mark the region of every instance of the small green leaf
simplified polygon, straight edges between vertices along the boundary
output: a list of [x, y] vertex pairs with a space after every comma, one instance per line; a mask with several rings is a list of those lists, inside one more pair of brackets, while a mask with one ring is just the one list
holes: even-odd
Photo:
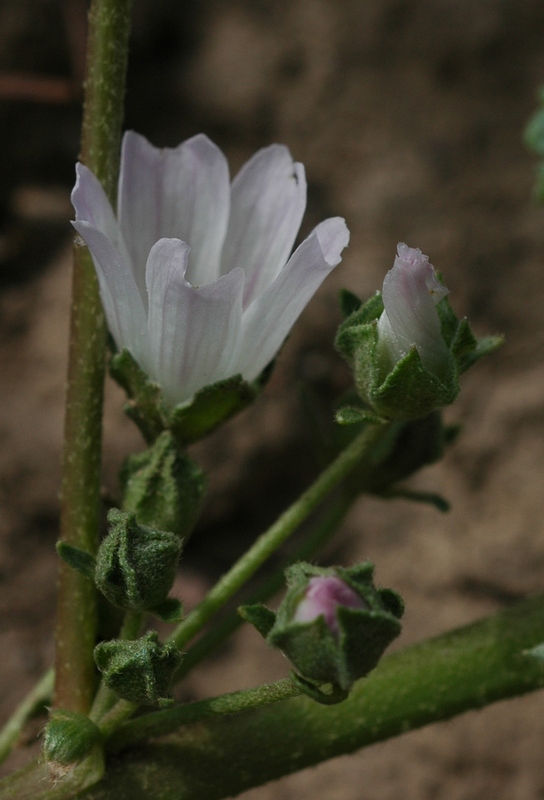
[[342, 316], [346, 318], [356, 311], [360, 309], [362, 305], [362, 301], [352, 292], [346, 289], [341, 289], [339, 295], [339, 300]]
[[68, 565], [88, 578], [94, 581], [96, 562], [94, 557], [89, 553], [73, 546], [63, 541], [59, 541], [56, 546], [57, 553]]
[[183, 617], [183, 607], [181, 601], [173, 597], [168, 597], [159, 605], [150, 609], [150, 612], [163, 621], [169, 623], [175, 623], [180, 621]]
[[344, 406], [337, 411], [335, 417], [337, 422], [342, 425], [349, 425], [361, 423], [377, 423], [381, 421], [381, 418], [369, 410], [365, 410], [354, 406]]
[[265, 606], [259, 604], [240, 606], [237, 613], [244, 619], [252, 624], [265, 639], [267, 637], [275, 622], [276, 618], [276, 614]]

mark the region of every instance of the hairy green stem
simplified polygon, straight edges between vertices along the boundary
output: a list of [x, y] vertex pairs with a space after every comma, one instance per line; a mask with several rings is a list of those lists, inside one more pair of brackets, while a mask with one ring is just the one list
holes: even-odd
[[[161, 800], [219, 800], [306, 767], [435, 722], [445, 720], [471, 709], [477, 709], [496, 701], [525, 694], [544, 686], [544, 662], [541, 645], [544, 641], [544, 595], [523, 602], [486, 619], [413, 646], [383, 659], [368, 677], [356, 683], [348, 700], [335, 706], [322, 706], [303, 696], [227, 717], [217, 716], [185, 727], [175, 734], [128, 749], [108, 761], [107, 776], [84, 794], [85, 800], [149, 800], [150, 786]], [[0, 782], [0, 800], [35, 800], [43, 786], [44, 768], [39, 763]], [[67, 790], [58, 799], [67, 800], [77, 795]]]
[[[66, 406], [60, 534], [61, 540], [94, 554], [98, 544], [101, 437], [106, 329], [92, 260], [86, 248], [76, 246], [74, 256], [68, 377]], [[115, 202], [130, 20], [131, 0], [93, 0], [90, 10], [85, 103], [82, 133], [81, 161], [91, 168], [102, 184], [111, 201]], [[93, 583], [61, 561], [59, 566], [55, 674], [55, 705], [74, 711], [86, 713], [90, 709], [95, 684], [93, 655], [96, 633], [96, 597]]]
[[110, 740], [109, 749], [114, 751], [148, 738], [176, 731], [182, 726], [215, 716], [230, 715], [272, 704], [300, 695], [300, 691], [289, 678], [246, 690], [243, 690], [200, 701], [185, 704], [139, 717], [121, 726]]
[[54, 685], [54, 674], [53, 669], [49, 669], [14, 711], [0, 733], [0, 764], [4, 761], [17, 743], [27, 722], [40, 707], [50, 700]]

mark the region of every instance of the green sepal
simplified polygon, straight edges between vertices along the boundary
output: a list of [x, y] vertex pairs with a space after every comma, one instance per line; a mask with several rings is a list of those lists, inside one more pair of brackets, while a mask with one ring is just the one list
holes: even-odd
[[128, 350], [124, 349], [119, 353], [114, 353], [110, 360], [110, 374], [125, 389], [130, 401], [125, 407], [125, 412], [137, 425], [148, 444], [152, 443], [164, 430], [169, 429], [181, 449], [211, 433], [215, 428], [252, 403], [261, 392], [273, 369], [273, 361], [266, 367], [256, 380], [250, 383], [243, 380], [242, 375], [236, 375], [205, 387], [199, 391], [188, 401], [170, 409], [165, 405], [161, 386], [152, 381], [141, 368]]
[[[371, 386], [367, 399], [375, 410], [385, 417], [392, 419], [409, 420], [425, 416], [437, 409], [452, 403], [459, 393], [459, 386], [453, 358], [447, 368], [446, 378], [442, 380], [423, 366], [418, 350], [415, 346], [396, 364], [381, 384]], [[356, 384], [361, 392], [368, 388], [356, 376]], [[373, 332], [377, 339], [377, 330], [373, 325]], [[359, 364], [360, 370], [364, 375], [364, 368]]]
[[60, 708], [53, 711], [44, 732], [43, 739], [43, 750], [46, 761], [66, 767], [75, 765], [84, 759], [93, 747], [102, 740], [101, 730], [86, 715]]
[[382, 419], [369, 410], [355, 406], [344, 406], [337, 410], [335, 417], [336, 421], [341, 425], [350, 425], [364, 423], [376, 424], [382, 421]]
[[196, 523], [201, 508], [206, 486], [206, 479], [202, 470], [184, 453], [180, 452], [170, 431], [163, 431], [146, 451], [126, 457], [120, 472], [120, 481], [123, 493], [122, 505], [124, 510], [135, 514], [139, 523], [166, 531], [171, 531], [186, 540]]
[[[400, 619], [404, 610], [403, 600], [391, 589], [377, 589], [373, 582], [373, 565], [367, 561], [349, 568], [338, 567], [322, 568], [305, 563], [293, 564], [286, 571], [288, 591], [277, 612], [274, 623], [264, 635], [268, 644], [283, 651], [299, 672], [302, 678], [318, 691], [323, 684], [331, 684], [333, 688], [348, 693], [354, 681], [366, 675], [375, 667], [384, 651], [401, 630]], [[298, 606], [303, 599], [311, 578], [318, 576], [333, 576], [341, 579], [362, 599], [364, 608], [337, 607], [336, 614], [339, 632], [337, 636], [331, 631], [322, 615], [308, 622], [295, 621], [295, 616]], [[261, 624], [264, 631], [268, 627]]]
[[59, 541], [56, 546], [59, 557], [75, 570], [79, 572], [94, 582], [96, 562], [95, 558], [88, 552], [73, 546], [63, 541]]
[[181, 663], [182, 655], [172, 644], [161, 644], [158, 639], [158, 634], [153, 631], [136, 640], [112, 640], [95, 646], [94, 655], [95, 663], [103, 675], [106, 685], [122, 699], [137, 703], [158, 704], [164, 707], [171, 704], [171, 688], [174, 676]]
[[544, 643], [541, 643], [531, 648], [523, 651], [523, 655], [526, 655], [534, 658], [539, 661], [544, 662]]
[[330, 684], [320, 685], [304, 678], [291, 670], [289, 676], [295, 686], [303, 693], [315, 701], [323, 705], [335, 705], [346, 700], [349, 696], [349, 691], [341, 689], [338, 685]]
[[276, 618], [276, 614], [265, 606], [261, 604], [255, 604], [253, 605], [246, 605], [238, 607], [238, 614], [245, 620], [252, 624], [265, 639], [267, 637], [275, 622]]
[[138, 426], [146, 442], [151, 443], [167, 427], [166, 416], [166, 411], [163, 405], [161, 387], [149, 379], [147, 375], [140, 367], [128, 350], [124, 349], [120, 352], [112, 355], [109, 366], [111, 375], [123, 388], [129, 398], [129, 403], [125, 405], [124, 411]]
[[339, 299], [340, 309], [343, 317], [346, 318], [356, 311], [359, 310], [363, 303], [354, 293], [346, 289], [341, 289], [339, 293]]
[[161, 604], [150, 609], [148, 611], [163, 621], [169, 623], [178, 623], [183, 617], [183, 605], [179, 599], [172, 597], [167, 597]]
[[99, 548], [96, 562], [95, 581], [98, 588], [110, 602], [121, 608], [135, 610], [151, 610], [160, 606], [165, 601], [174, 581], [181, 548], [180, 538], [174, 533], [157, 530], [137, 523], [135, 514], [111, 509], [108, 515], [109, 532]]
[[452, 505], [442, 495], [432, 492], [420, 492], [402, 487], [396, 487], [385, 491], [379, 494], [385, 499], [403, 499], [414, 502], [430, 505], [442, 513], [446, 513], [450, 511]]
[[258, 383], [250, 384], [243, 380], [241, 375], [236, 375], [230, 378], [205, 387], [194, 395], [189, 403], [175, 407], [169, 417], [169, 426], [176, 441], [180, 447], [184, 447], [202, 438], [228, 419], [251, 404], [259, 394], [260, 387]]

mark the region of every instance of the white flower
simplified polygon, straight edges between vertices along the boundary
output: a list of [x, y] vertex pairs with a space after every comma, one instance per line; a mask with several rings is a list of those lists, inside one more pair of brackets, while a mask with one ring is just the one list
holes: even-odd
[[378, 321], [378, 349], [389, 370], [415, 346], [426, 369], [440, 376], [451, 357], [441, 332], [440, 319], [435, 306], [448, 293], [448, 289], [438, 280], [433, 266], [429, 263], [428, 256], [422, 254], [421, 250], [399, 243], [393, 268], [385, 276], [382, 292], [384, 310]]
[[164, 399], [169, 408], [188, 400], [201, 388], [237, 374], [252, 382], [278, 352], [289, 330], [324, 278], [339, 262], [350, 237], [343, 219], [330, 218], [318, 225], [289, 258], [305, 210], [306, 185], [303, 165], [294, 163], [287, 148], [276, 144], [256, 152], [230, 185], [226, 156], [204, 135], [195, 136], [173, 149], [156, 149], [141, 135], [128, 131], [123, 138], [119, 184], [117, 218], [96, 176], [80, 163], [72, 199], [76, 214], [75, 228], [88, 245], [95, 264], [108, 326], [118, 349], [126, 348], [152, 380], [162, 385]]

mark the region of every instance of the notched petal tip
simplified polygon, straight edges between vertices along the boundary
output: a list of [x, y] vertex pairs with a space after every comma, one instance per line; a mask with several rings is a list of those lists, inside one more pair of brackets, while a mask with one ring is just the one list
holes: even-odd
[[336, 266], [342, 259], [342, 252], [349, 242], [350, 238], [350, 233], [344, 218], [338, 217], [334, 217], [326, 220], [319, 224], [314, 230], [314, 232], [318, 239], [323, 255], [324, 260], [332, 267]]

